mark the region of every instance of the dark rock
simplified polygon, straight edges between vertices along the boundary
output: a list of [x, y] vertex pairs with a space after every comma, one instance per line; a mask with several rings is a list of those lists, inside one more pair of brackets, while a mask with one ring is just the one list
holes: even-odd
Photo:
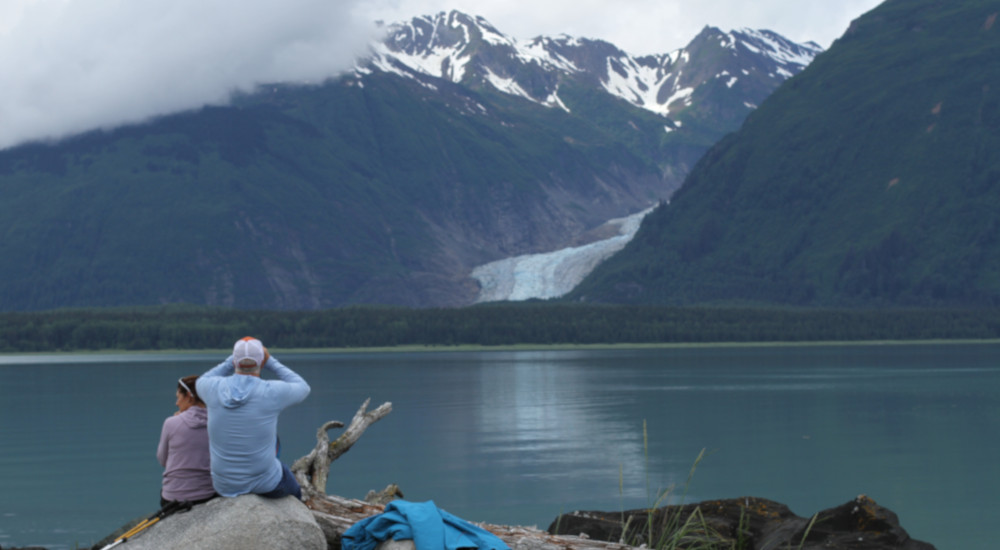
[[739, 548], [743, 550], [773, 550], [791, 548], [804, 550], [837, 549], [866, 550], [935, 550], [932, 545], [912, 539], [900, 525], [896, 514], [862, 495], [854, 500], [837, 507], [821, 511], [814, 518], [802, 518], [793, 513], [783, 504], [765, 499], [750, 497], [708, 501], [683, 505], [672, 505], [650, 510], [633, 510], [622, 512], [576, 512], [560, 516], [548, 528], [549, 533], [567, 535], [584, 534], [593, 539], [641, 546], [658, 547], [677, 539], [706, 541], [724, 548]]
[[854, 500], [835, 508], [820, 512], [815, 523], [806, 538], [806, 545], [802, 548], [820, 548], [819, 542], [823, 544], [822, 548], [864, 548], [879, 549], [934, 550], [932, 545], [911, 539], [907, 533], [900, 525], [897, 515], [890, 510], [880, 506], [871, 499], [863, 495]]

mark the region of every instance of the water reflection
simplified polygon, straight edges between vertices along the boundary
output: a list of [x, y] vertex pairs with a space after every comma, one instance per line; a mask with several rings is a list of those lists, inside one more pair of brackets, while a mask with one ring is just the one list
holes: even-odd
[[616, 418], [610, 411], [626, 404], [630, 400], [604, 390], [594, 369], [586, 368], [585, 356], [565, 356], [554, 362], [551, 354], [519, 353], [511, 355], [509, 363], [500, 368], [498, 364], [480, 370], [481, 401], [479, 407], [477, 432], [486, 459], [505, 467], [519, 468], [519, 477], [538, 479], [568, 478], [582, 475], [589, 479], [614, 477], [621, 471], [629, 472], [630, 478], [644, 470], [644, 456], [640, 425], [633, 419]]

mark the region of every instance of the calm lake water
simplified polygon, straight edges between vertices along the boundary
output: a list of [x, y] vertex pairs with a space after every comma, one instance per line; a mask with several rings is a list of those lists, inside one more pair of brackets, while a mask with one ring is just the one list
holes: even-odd
[[[310, 382], [313, 391], [305, 402], [284, 412], [281, 420], [282, 458], [289, 463], [314, 447], [316, 427], [333, 418], [348, 422], [363, 401], [392, 402], [393, 412], [370, 428], [353, 449], [332, 465], [328, 493], [356, 498], [396, 482], [411, 501], [433, 500], [442, 508], [471, 521], [546, 526], [560, 513], [579, 509], [618, 510], [651, 505], [659, 490], [675, 487], [665, 503], [756, 495], [785, 503], [802, 517], [844, 503], [863, 493], [896, 512], [910, 535], [943, 549], [968, 550], [994, 548], [992, 518], [1000, 516], [1000, 441], [1000, 344], [944, 345], [686, 348], [586, 351], [504, 351], [348, 354], [275, 353]], [[39, 545], [58, 550], [92, 544], [126, 521], [157, 510], [161, 469], [154, 456], [162, 420], [172, 412], [177, 377], [203, 372], [225, 357], [219, 355], [157, 354], [0, 357], [0, 546]], [[688, 474], [702, 449], [707, 450], [684, 494]]]

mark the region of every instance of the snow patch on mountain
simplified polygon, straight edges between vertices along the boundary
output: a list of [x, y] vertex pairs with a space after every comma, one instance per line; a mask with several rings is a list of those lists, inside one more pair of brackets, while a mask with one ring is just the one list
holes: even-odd
[[769, 31], [762, 31], [746, 28], [742, 28], [738, 32], [750, 38], [757, 47], [753, 46], [750, 41], [744, 41], [743, 45], [756, 53], [761, 53], [785, 65], [796, 65], [804, 67], [810, 63], [816, 55], [822, 52], [822, 47], [811, 41], [794, 47], [792, 43]]
[[665, 103], [663, 104], [668, 108], [678, 101], [682, 101], [685, 106], [689, 106], [692, 101], [691, 97], [695, 90], [691, 87], [687, 87], [675, 91]]
[[525, 43], [514, 42], [513, 46], [516, 52], [516, 57], [526, 63], [535, 63], [543, 67], [548, 67], [568, 73], [581, 71], [575, 64], [556, 51], [559, 43], [571, 47], [581, 48], [580, 42], [563, 34], [556, 40], [544, 37], [539, 37]]
[[643, 218], [656, 207], [626, 217], [609, 220], [606, 225], [617, 226], [619, 233], [613, 237], [581, 246], [565, 248], [551, 252], [518, 256], [492, 262], [476, 267], [470, 275], [480, 283], [480, 292], [476, 302], [509, 301], [520, 301], [537, 298], [543, 299], [560, 297], [573, 289], [600, 263], [623, 248], [635, 235]]
[[512, 78], [505, 78], [499, 76], [488, 70], [486, 72], [486, 79], [493, 87], [502, 92], [531, 100], [534, 100], [528, 92], [523, 89], [517, 81]]
[[620, 97], [636, 105], [652, 110], [656, 109], [658, 92], [663, 83], [664, 76], [658, 67], [644, 66], [627, 57], [615, 59], [608, 59], [606, 65], [607, 78], [603, 83], [605, 90], [615, 96]]

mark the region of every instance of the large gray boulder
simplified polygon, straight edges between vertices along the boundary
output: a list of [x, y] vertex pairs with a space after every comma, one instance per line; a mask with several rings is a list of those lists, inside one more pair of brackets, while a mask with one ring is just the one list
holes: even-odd
[[278, 549], [327, 550], [326, 538], [309, 509], [301, 502], [293, 497], [268, 499], [255, 495], [243, 495], [235, 498], [217, 498], [184, 512], [172, 514], [117, 547], [123, 550], [237, 550]]

